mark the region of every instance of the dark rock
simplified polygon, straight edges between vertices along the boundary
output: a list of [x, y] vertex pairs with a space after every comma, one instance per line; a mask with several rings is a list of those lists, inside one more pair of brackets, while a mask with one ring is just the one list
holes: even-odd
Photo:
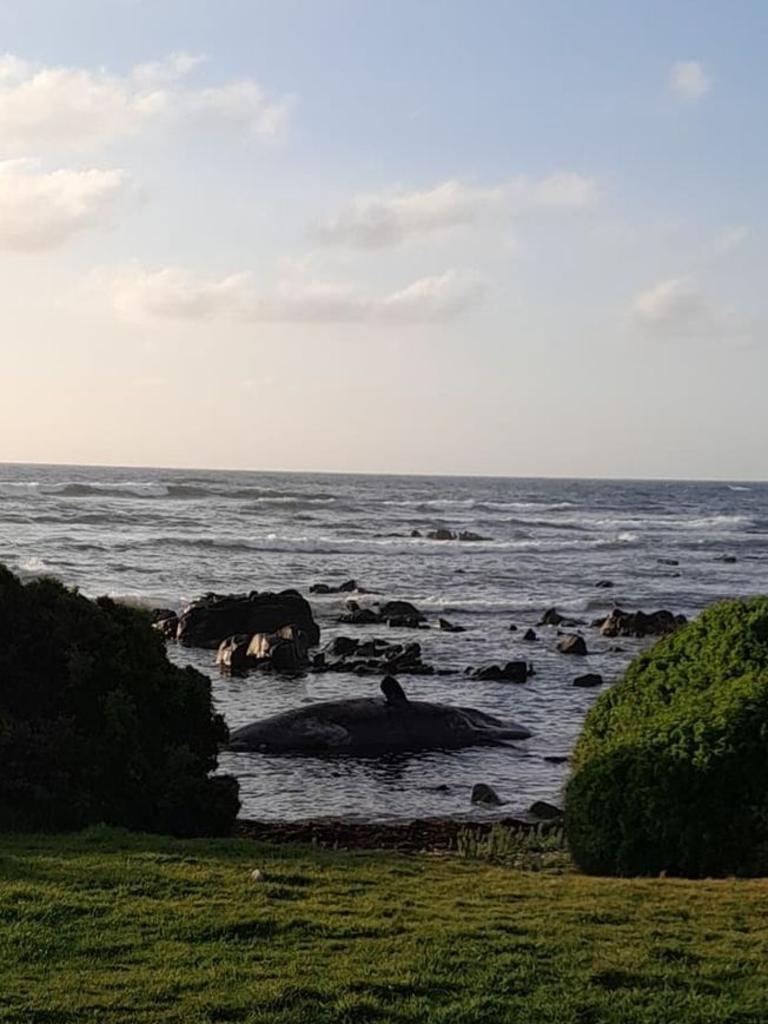
[[325, 654], [332, 656], [344, 656], [356, 650], [359, 645], [359, 641], [355, 639], [343, 636], [337, 636], [325, 647]]
[[391, 617], [386, 621], [391, 628], [398, 628], [415, 629], [422, 628], [423, 624], [423, 619], [407, 616]]
[[248, 655], [248, 649], [251, 637], [243, 634], [228, 638], [222, 642], [217, 651], [216, 663], [222, 672], [236, 674], [244, 672], [248, 669], [250, 663]]
[[608, 616], [601, 616], [590, 621], [590, 627], [601, 628], [606, 621]]
[[662, 565], [669, 566], [679, 566], [679, 560], [671, 558], [663, 557], [657, 558], [657, 563]]
[[603, 621], [600, 628], [603, 635], [609, 637], [615, 637], [619, 636], [640, 638], [653, 635], [663, 635], [674, 631], [687, 621], [684, 615], [676, 615], [666, 610], [661, 610], [651, 613], [645, 613], [641, 611], [629, 613], [617, 608]]
[[523, 635], [522, 640], [530, 642], [537, 641], [538, 637], [534, 629], [529, 628]]
[[727, 564], [734, 564], [738, 562], [736, 556], [730, 555], [721, 555], [715, 557], [714, 561]]
[[524, 683], [533, 672], [532, 668], [526, 661], [511, 661], [502, 666], [495, 664], [480, 667], [472, 671], [472, 676], [478, 680], [487, 681], [498, 681], [520, 683]]
[[411, 532], [410, 536], [413, 538], [420, 538], [422, 537], [422, 533], [417, 529], [413, 529]]
[[355, 580], [349, 580], [337, 586], [322, 583], [310, 585], [309, 592], [315, 594], [327, 595], [353, 592], [366, 593], [366, 591], [358, 586]]
[[175, 639], [177, 634], [179, 618], [176, 612], [169, 609], [155, 609], [152, 613], [152, 627], [162, 635], [165, 639]]
[[458, 540], [462, 542], [475, 542], [488, 540], [488, 538], [471, 531], [461, 531], [458, 535]]
[[474, 784], [471, 795], [471, 802], [474, 804], [481, 804], [491, 806], [498, 806], [504, 803], [495, 791], [490, 785], [484, 783]]
[[574, 627], [579, 625], [583, 625], [583, 621], [576, 619], [567, 617], [562, 615], [554, 607], [547, 610], [540, 621], [538, 625], [547, 626], [559, 626]]
[[438, 622], [438, 626], [441, 631], [452, 633], [458, 633], [466, 631], [464, 626], [454, 624], [443, 618], [439, 618]]
[[434, 675], [434, 667], [426, 664], [422, 661], [421, 645], [415, 642], [405, 644], [393, 643], [377, 638], [363, 643], [340, 636], [330, 643], [325, 651], [327, 658], [319, 670], [324, 671], [353, 672], [361, 675], [388, 674], [397, 672], [415, 675]]
[[379, 617], [372, 609], [366, 608], [360, 608], [356, 607], [342, 614], [337, 621], [340, 623], [355, 625], [362, 625], [375, 624], [380, 621]]
[[563, 811], [556, 806], [545, 801], [535, 801], [529, 808], [529, 813], [541, 819], [548, 820], [553, 820], [563, 816]]
[[518, 628], [516, 624], [511, 624], [509, 627], [509, 631], [515, 632], [519, 629]]
[[555, 764], [559, 764], [568, 762], [570, 756], [566, 755], [548, 755], [543, 758], [544, 761]]
[[378, 609], [379, 622], [389, 621], [393, 619], [399, 619], [412, 620], [418, 622], [426, 621], [426, 616], [422, 613], [410, 602], [400, 600], [387, 602]]
[[588, 654], [587, 646], [583, 637], [578, 634], [564, 634], [557, 644], [557, 649], [560, 653], [572, 655], [584, 656]]
[[314, 646], [319, 643], [320, 631], [314, 620], [311, 608], [307, 601], [295, 590], [287, 590], [277, 594], [252, 592], [248, 595], [224, 595], [209, 594], [187, 606], [179, 618], [177, 638], [183, 646], [210, 648], [218, 648], [222, 641], [231, 636], [241, 634], [272, 633], [286, 626], [294, 626], [300, 629], [309, 645]]
[[606, 589], [612, 588], [615, 586], [614, 582], [608, 579], [602, 579], [597, 581], [595, 585], [597, 588]]
[[604, 683], [603, 677], [599, 674], [595, 673], [588, 673], [574, 679], [572, 684], [574, 687], [589, 688], [600, 686]]
[[433, 540], [444, 541], [448, 541], [457, 539], [456, 534], [451, 530], [444, 528], [440, 528], [427, 532], [427, 538]]

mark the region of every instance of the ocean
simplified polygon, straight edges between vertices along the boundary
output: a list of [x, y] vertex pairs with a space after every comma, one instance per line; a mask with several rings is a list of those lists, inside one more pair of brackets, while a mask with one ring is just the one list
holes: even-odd
[[[555, 629], [535, 625], [549, 606], [589, 621], [618, 606], [631, 610], [665, 608], [691, 616], [720, 598], [768, 592], [768, 483], [654, 482], [308, 474], [0, 465], [0, 560], [23, 577], [50, 574], [94, 597], [103, 594], [153, 607], [178, 607], [202, 593], [296, 588], [306, 595], [312, 582], [339, 584], [350, 577], [377, 595], [361, 600], [407, 599], [424, 611], [433, 626], [441, 616], [467, 628], [462, 634], [337, 625], [347, 595], [310, 597], [325, 642], [338, 634], [420, 641], [425, 661], [454, 674], [399, 679], [410, 697], [467, 705], [524, 724], [534, 733], [530, 740], [510, 746], [371, 758], [274, 757], [253, 753], [223, 753], [219, 767], [240, 779], [243, 817], [285, 821], [336, 815], [373, 821], [452, 815], [483, 816], [494, 813], [470, 805], [471, 788], [478, 781], [492, 785], [506, 802], [504, 813], [523, 813], [534, 799], [558, 802], [568, 770], [568, 756], [588, 709], [602, 690], [574, 688], [575, 675], [599, 672], [610, 686], [639, 648], [639, 641], [605, 640], [595, 629], [585, 629], [590, 655], [580, 658], [557, 654]], [[214, 701], [231, 727], [314, 701], [376, 694], [378, 679], [331, 673], [290, 678], [253, 674], [246, 678], [220, 678], [214, 665], [215, 653], [170, 646], [169, 655], [179, 664], [192, 664], [212, 677]], [[463, 674], [466, 667], [524, 658], [533, 662], [536, 674], [524, 685], [476, 681]], [[438, 541], [409, 535], [441, 528], [472, 531], [488, 539], [476, 542]], [[540, 640], [526, 644], [521, 633], [532, 625]], [[615, 583], [611, 590], [595, 587], [605, 578]]]

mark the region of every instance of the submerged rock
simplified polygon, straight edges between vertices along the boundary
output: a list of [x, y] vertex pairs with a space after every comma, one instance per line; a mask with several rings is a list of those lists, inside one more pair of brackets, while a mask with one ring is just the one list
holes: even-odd
[[349, 600], [346, 606], [346, 611], [336, 620], [343, 624], [362, 625], [385, 623], [393, 627], [408, 628], [420, 628], [426, 621], [426, 616], [409, 602], [398, 600], [385, 602], [382, 606], [375, 605], [370, 607], [362, 608], [354, 601]]
[[453, 623], [443, 618], [438, 618], [438, 627], [442, 632], [457, 633], [466, 632], [465, 627]]
[[603, 685], [604, 681], [602, 676], [597, 673], [587, 673], [574, 679], [572, 684], [574, 687], [585, 688], [591, 688]]
[[345, 637], [337, 637], [313, 660], [313, 668], [317, 671], [351, 672], [360, 675], [378, 675], [397, 672], [412, 675], [434, 675], [434, 667], [423, 662], [420, 643], [414, 642], [405, 644], [389, 642], [378, 638], [364, 642]]
[[473, 678], [484, 681], [499, 681], [519, 683], [524, 683], [533, 674], [533, 667], [525, 661], [512, 661], [506, 663], [502, 666], [495, 664], [479, 667], [471, 672]]
[[574, 627], [579, 625], [583, 625], [583, 621], [578, 619], [568, 617], [560, 614], [553, 606], [544, 613], [539, 623], [540, 626], [559, 626]]
[[321, 583], [314, 584], [309, 587], [309, 592], [313, 594], [324, 595], [329, 595], [352, 592], [367, 593], [364, 589], [359, 587], [355, 580], [351, 579], [337, 586], [329, 584]]

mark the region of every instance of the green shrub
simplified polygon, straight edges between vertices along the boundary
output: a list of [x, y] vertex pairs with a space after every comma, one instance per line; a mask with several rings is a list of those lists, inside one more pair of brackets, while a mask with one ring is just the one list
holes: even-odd
[[228, 777], [209, 777], [216, 766], [218, 746], [228, 736], [222, 719], [212, 711], [209, 679], [191, 668], [179, 669], [168, 660], [161, 637], [151, 628], [147, 613], [103, 599], [93, 602], [48, 578], [24, 584], [0, 565], [0, 829], [60, 830], [78, 828], [97, 822], [180, 835], [223, 834], [230, 830], [239, 806], [236, 781]]
[[694, 877], [768, 873], [768, 597], [717, 604], [634, 660], [622, 681], [600, 698], [589, 714], [576, 750], [566, 796], [566, 829], [572, 856], [579, 867], [590, 873], [629, 875], [668, 873]]

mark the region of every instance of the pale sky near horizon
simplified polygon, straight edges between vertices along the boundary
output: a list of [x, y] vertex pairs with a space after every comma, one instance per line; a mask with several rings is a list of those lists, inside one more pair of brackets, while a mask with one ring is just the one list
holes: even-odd
[[761, 0], [624, 3], [602, 0], [189, 0], [0, 0], [0, 436], [0, 461], [260, 469], [577, 476], [768, 479], [767, 157], [768, 5]]

